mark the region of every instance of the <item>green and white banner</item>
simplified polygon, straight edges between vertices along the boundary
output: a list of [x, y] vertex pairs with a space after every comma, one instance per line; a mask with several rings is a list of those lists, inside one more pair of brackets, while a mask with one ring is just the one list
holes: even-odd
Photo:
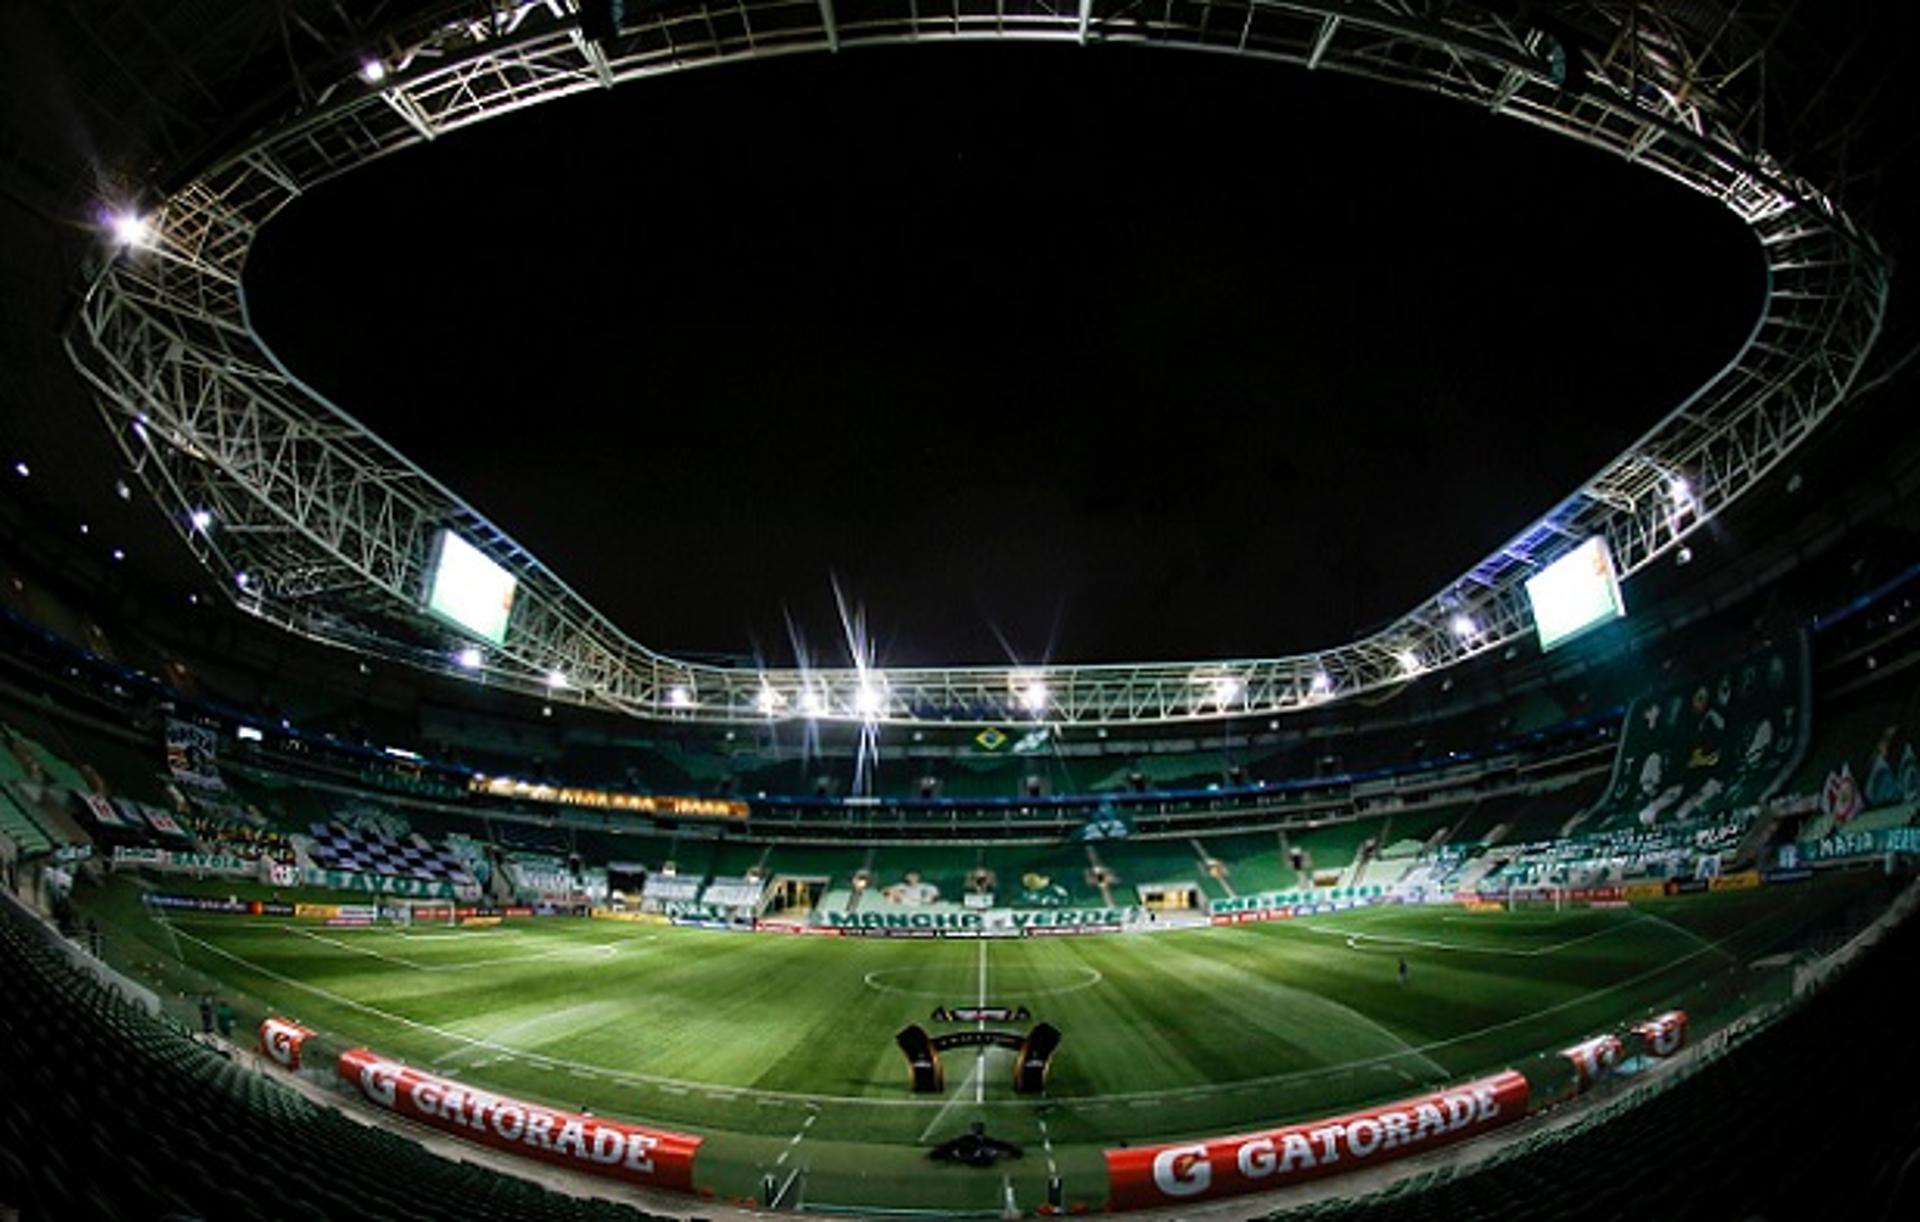
[[130, 866], [176, 872], [230, 876], [257, 877], [260, 873], [260, 862], [226, 854], [209, 854], [149, 847], [118, 846], [113, 849], [112, 862], [116, 867]]
[[1008, 936], [1103, 931], [1136, 928], [1149, 924], [1152, 917], [1141, 907], [964, 910], [944, 906], [938, 909], [918, 911], [880, 911], [830, 912], [820, 915], [818, 923], [833, 928], [856, 932]]
[[[1841, 831], [1815, 840], [1799, 842], [1786, 848], [1797, 850], [1797, 859], [1792, 864], [1813, 864], [1826, 861], [1878, 856], [1891, 852], [1920, 853], [1920, 827], [1900, 826], [1857, 831]], [[1781, 865], [1787, 865], [1787, 853], [1783, 848]]]
[[331, 889], [418, 899], [471, 899], [478, 895], [478, 888], [458, 888], [443, 880], [429, 880], [309, 867], [303, 872], [303, 880], [307, 885]]
[[1308, 889], [1248, 895], [1210, 901], [1209, 915], [1227, 915], [1237, 913], [1311, 907], [1322, 904], [1349, 904], [1377, 899], [1385, 895], [1385, 887], [1377, 884], [1358, 886]]

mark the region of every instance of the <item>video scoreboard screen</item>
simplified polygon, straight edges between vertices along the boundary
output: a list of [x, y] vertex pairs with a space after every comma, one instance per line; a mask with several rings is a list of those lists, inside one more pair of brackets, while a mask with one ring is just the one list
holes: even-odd
[[1542, 651], [1548, 651], [1581, 634], [1625, 615], [1624, 601], [1610, 549], [1604, 537], [1595, 535], [1525, 582]]
[[426, 605], [428, 611], [495, 645], [504, 644], [509, 616], [517, 587], [517, 579], [451, 530], [442, 530], [438, 537]]

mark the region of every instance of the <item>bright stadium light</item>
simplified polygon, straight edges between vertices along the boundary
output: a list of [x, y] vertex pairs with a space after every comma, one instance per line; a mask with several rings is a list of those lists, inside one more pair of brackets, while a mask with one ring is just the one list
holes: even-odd
[[26, 478], [30, 476], [30, 469], [27, 463], [23, 460], [15, 462], [14, 469], [15, 473], [22, 478]]
[[1418, 654], [1413, 649], [1406, 649], [1401, 651], [1395, 656], [1403, 674], [1410, 675], [1418, 674], [1422, 669], [1422, 663]]
[[1315, 672], [1310, 684], [1310, 692], [1316, 696], [1326, 696], [1331, 692], [1332, 684], [1331, 679], [1325, 671]]
[[1243, 687], [1241, 680], [1233, 676], [1223, 676], [1213, 681], [1211, 688], [1211, 696], [1213, 704], [1223, 707], [1236, 702], [1242, 693]]
[[1454, 615], [1449, 624], [1455, 636], [1463, 639], [1469, 639], [1478, 634], [1480, 630], [1476, 621], [1468, 614], [1461, 612]]
[[546, 677], [546, 686], [550, 689], [564, 689], [570, 686], [569, 677], [563, 669], [552, 669]]
[[684, 709], [692, 706], [693, 698], [689, 689], [683, 685], [675, 685], [668, 690], [667, 697], [667, 702], [671, 707]]
[[248, 573], [244, 571], [239, 571], [234, 574], [234, 580], [237, 587], [243, 590], [248, 588], [250, 584], [250, 577]]
[[359, 69], [359, 75], [363, 81], [371, 85], [378, 85], [387, 77], [388, 71], [385, 63], [376, 58], [369, 58], [363, 61]]
[[190, 515], [190, 523], [195, 530], [205, 533], [209, 530], [213, 522], [213, 516], [211, 512], [205, 509], [195, 509]]
[[151, 222], [132, 210], [120, 210], [111, 214], [108, 219], [108, 226], [114, 245], [121, 248], [132, 248], [146, 246], [152, 235]]
[[462, 648], [456, 653], [454, 659], [457, 665], [463, 669], [471, 671], [478, 670], [482, 665], [483, 657], [479, 648], [470, 645]]
[[1693, 504], [1693, 493], [1689, 481], [1681, 476], [1674, 476], [1668, 482], [1668, 492], [1670, 500], [1677, 509], [1684, 509]]
[[1016, 701], [1022, 710], [1031, 713], [1038, 713], [1044, 710], [1050, 698], [1050, 692], [1045, 683], [1038, 679], [1032, 679], [1016, 692]]
[[800, 711], [807, 717], [816, 717], [823, 711], [823, 702], [819, 693], [809, 688], [802, 691], [799, 698]]
[[780, 693], [770, 685], [763, 684], [756, 696], [755, 707], [762, 715], [771, 716], [776, 713], [784, 701]]
[[884, 701], [880, 692], [875, 688], [863, 683], [855, 692], [853, 700], [854, 711], [865, 719], [877, 716], [884, 708]]

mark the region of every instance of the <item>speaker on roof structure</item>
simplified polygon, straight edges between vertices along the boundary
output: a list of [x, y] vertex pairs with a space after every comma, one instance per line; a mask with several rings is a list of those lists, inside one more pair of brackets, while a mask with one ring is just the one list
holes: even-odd
[[939, 1054], [926, 1030], [918, 1024], [911, 1024], [897, 1033], [896, 1041], [907, 1061], [911, 1089], [915, 1093], [940, 1093], [944, 1088], [944, 1075]]
[[1049, 1023], [1039, 1022], [1032, 1028], [1018, 1052], [1015, 1063], [1014, 1086], [1016, 1093], [1033, 1094], [1043, 1092], [1050, 1071], [1051, 1059], [1059, 1045], [1062, 1035], [1058, 1028]]

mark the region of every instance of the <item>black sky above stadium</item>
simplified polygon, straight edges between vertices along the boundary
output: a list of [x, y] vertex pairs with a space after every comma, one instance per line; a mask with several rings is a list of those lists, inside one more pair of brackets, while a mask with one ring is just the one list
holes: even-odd
[[1724, 364], [1752, 327], [1762, 284], [1752, 238], [1723, 208], [1617, 159], [1453, 103], [1327, 74], [1149, 49], [979, 46], [863, 51], [687, 73], [545, 107], [410, 150], [317, 191], [266, 229], [247, 274], [254, 323], [289, 366], [498, 523], [641, 642], [676, 651], [791, 658], [790, 623], [824, 661], [843, 661], [831, 581], [865, 608], [882, 663], [1097, 661], [1270, 654], [1334, 644], [1403, 612], [1540, 515]]

